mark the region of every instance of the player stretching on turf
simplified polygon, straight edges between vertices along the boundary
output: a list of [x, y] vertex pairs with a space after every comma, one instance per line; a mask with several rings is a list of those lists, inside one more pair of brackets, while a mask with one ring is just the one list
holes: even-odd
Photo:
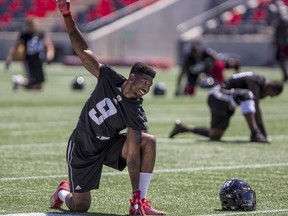
[[[97, 85], [86, 102], [83, 108], [77, 125], [69, 138], [66, 157], [68, 166], [69, 181], [62, 181], [51, 197], [49, 205], [53, 208], [59, 208], [64, 202], [72, 212], [87, 212], [91, 204], [91, 190], [99, 188], [100, 179], [103, 165], [122, 171], [127, 165], [132, 188], [132, 197], [129, 212], [132, 215], [136, 214], [145, 215], [166, 215], [165, 212], [155, 210], [146, 199], [146, 195], [151, 178], [155, 163], [156, 153], [156, 140], [154, 136], [143, 132], [147, 121], [145, 113], [142, 107], [143, 97], [149, 91], [156, 73], [153, 69], [142, 63], [138, 63], [134, 64], [127, 79], [117, 73], [108, 66], [99, 63], [83, 38], [82, 34], [76, 26], [70, 12], [70, 4], [63, 0], [56, 1], [60, 11], [63, 15], [68, 34], [73, 48], [81, 60], [85, 68], [94, 76], [98, 79]], [[127, 134], [119, 133], [127, 127]]]
[[14, 58], [16, 54], [18, 49], [22, 46], [24, 47], [24, 52], [23, 61], [25, 72], [26, 77], [25, 78], [21, 75], [14, 75], [12, 78], [13, 85], [13, 89], [16, 90], [20, 87], [22, 87], [27, 90], [41, 90], [45, 81], [45, 76], [44, 65], [43, 65], [45, 61], [51, 62], [54, 58], [55, 52], [54, 46], [50, 38], [46, 32], [40, 31], [39, 26], [38, 20], [30, 17], [25, 19], [24, 29], [19, 34], [13, 45], [9, 50], [6, 60], [5, 65], [6, 69], [9, 69], [10, 65]]
[[190, 125], [184, 125], [178, 120], [175, 125], [169, 136], [171, 138], [180, 133], [189, 132], [208, 137], [212, 140], [220, 140], [224, 133], [228, 127], [230, 119], [233, 115], [236, 108], [239, 104], [251, 132], [250, 142], [256, 142], [269, 143], [270, 141], [267, 136], [262, 117], [259, 100], [267, 96], [271, 96], [271, 97], [279, 95], [283, 89], [283, 83], [280, 81], [276, 81], [266, 80], [264, 76], [251, 72], [244, 72], [235, 74], [229, 79], [225, 80], [223, 84], [213, 87], [210, 92], [208, 98], [208, 103], [211, 114], [211, 128], [201, 127], [197, 127]]

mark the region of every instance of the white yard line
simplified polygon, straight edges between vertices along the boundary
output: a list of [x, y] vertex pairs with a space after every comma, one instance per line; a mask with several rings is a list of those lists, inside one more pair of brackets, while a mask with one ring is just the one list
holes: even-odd
[[[154, 170], [154, 173], [172, 173], [187, 172], [204, 171], [219, 170], [240, 169], [244, 169], [242, 168], [249, 169], [261, 168], [278, 167], [284, 167], [288, 166], [288, 163], [273, 163], [271, 164], [251, 164], [235, 166], [226, 166], [206, 167], [187, 168], [169, 169], [164, 169]], [[42, 179], [53, 178], [65, 178], [68, 176], [64, 175], [53, 175], [49, 176], [39, 176], [21, 177], [1, 178], [0, 177], [0, 181], [24, 180]], [[108, 176], [129, 174], [125, 171], [123, 172], [111, 172], [103, 173], [103, 176]]]
[[226, 216], [241, 215], [260, 214], [268, 214], [275, 213], [288, 212], [288, 209], [278, 209], [276, 210], [262, 210], [258, 211], [244, 212], [231, 212], [222, 214], [218, 214], [202, 215], [197, 215], [200, 216]]
[[[209, 139], [199, 136], [195, 135], [197, 136], [191, 136], [191, 138], [179, 138], [175, 139], [165, 138], [157, 138], [157, 142], [162, 143], [172, 142], [175, 143], [193, 143], [198, 142], [203, 140], [204, 141]], [[8, 148], [17, 147], [23, 147], [36, 146], [41, 147], [51, 145], [67, 145], [67, 143], [66, 142], [63, 142], [59, 143], [41, 143], [43, 144], [36, 143], [32, 143], [12, 144], [4, 144], [0, 145], [0, 148], [5, 148], [10, 147]], [[223, 141], [226, 142], [234, 142], [241, 141], [246, 142], [246, 140], [248, 144], [249, 140], [249, 137], [247, 136], [226, 136], [228, 137], [223, 137]], [[287, 135], [281, 134], [277, 135], [271, 136], [272, 140], [278, 140], [287, 139]], [[258, 143], [252, 143], [256, 145]], [[262, 145], [264, 144], [259, 144]]]
[[[251, 215], [264, 214], [279, 213], [284, 212], [288, 212], [288, 209], [277, 209], [275, 210], [265, 210], [246, 212], [231, 212], [223, 214], [218, 214], [200, 215], [197, 216], [226, 216], [243, 215]], [[7, 214], [4, 216], [75, 216], [75, 214], [64, 214], [46, 213], [20, 213], [18, 214]], [[84, 213], [83, 215], [85, 215]], [[89, 215], [88, 213], [87, 215]]]

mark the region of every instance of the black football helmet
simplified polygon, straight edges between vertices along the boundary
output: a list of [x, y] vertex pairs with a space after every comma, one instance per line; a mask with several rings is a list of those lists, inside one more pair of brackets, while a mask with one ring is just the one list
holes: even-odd
[[156, 83], [154, 86], [153, 93], [156, 97], [157, 95], [164, 96], [166, 93], [166, 87], [165, 83], [161, 82], [159, 82], [160, 83]]
[[80, 77], [76, 77], [72, 80], [71, 87], [73, 90], [83, 90], [85, 86], [85, 79], [83, 77], [79, 76]]
[[222, 210], [243, 211], [252, 211], [256, 209], [256, 194], [254, 191], [247, 182], [241, 179], [235, 178], [234, 178], [225, 182], [221, 188], [220, 191], [219, 195], [222, 208]]

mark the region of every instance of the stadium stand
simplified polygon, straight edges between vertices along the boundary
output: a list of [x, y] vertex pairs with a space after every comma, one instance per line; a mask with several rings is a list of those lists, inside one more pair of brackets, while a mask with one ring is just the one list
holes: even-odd
[[242, 4], [224, 12], [209, 20], [204, 24], [204, 34], [253, 34], [262, 33], [275, 24], [278, 20], [279, 16], [279, 12], [283, 6], [287, 5], [288, 0], [247, 0], [246, 4]]
[[17, 0], [1, 0], [0, 3], [0, 22], [1, 30], [11, 31], [19, 29], [23, 23], [23, 19], [28, 16], [35, 16], [40, 18], [46, 16], [47, 12], [56, 10], [55, 4], [51, 1], [41, 0], [25, 0], [21, 1]]
[[[197, 1], [190, 10], [191, 1], [185, 0], [85, 0], [85, 4], [80, 0], [71, 0], [73, 4], [73, 15], [81, 30], [86, 35], [93, 46], [104, 57], [116, 57], [118, 58], [123, 56], [136, 57], [150, 56], [151, 57], [167, 57], [173, 61], [178, 62], [178, 56], [174, 54], [178, 51], [178, 40], [188, 40], [198, 37], [200, 31], [201, 39], [218, 49], [219, 47], [225, 51], [238, 50], [238, 45], [241, 41], [245, 41], [239, 52], [246, 52], [245, 46], [247, 41], [256, 46], [261, 46], [262, 50], [267, 50], [270, 42], [270, 37], [274, 24], [278, 19], [278, 14], [283, 8], [287, 11], [288, 0], [230, 0], [232, 1], [213, 0]], [[3, 31], [2, 37], [6, 42], [1, 42], [6, 50], [12, 39], [22, 26], [23, 18], [29, 15], [38, 16], [41, 20], [41, 27], [50, 32], [53, 32], [53, 40], [63, 55], [71, 54], [70, 47], [63, 38], [64, 24], [54, 4], [49, 4], [53, 1], [43, 0], [0, 0], [0, 31]], [[140, 20], [136, 19], [135, 23], [129, 24], [129, 30], [125, 27], [114, 28], [117, 19], [121, 19], [128, 14], [130, 19], [135, 19], [134, 15], [148, 4], [153, 4], [153, 2], [157, 2], [161, 4], [155, 4], [157, 9], [148, 16]], [[158, 45], [159, 49], [150, 46], [149, 40], [154, 40], [160, 36], [155, 34], [160, 29], [166, 35], [165, 40], [161, 40]], [[100, 34], [95, 38], [98, 29], [101, 32], [103, 26], [117, 29], [108, 33], [104, 36]], [[148, 37], [143, 35], [138, 23], [145, 26], [151, 33]], [[134, 39], [142, 43], [126, 43], [128, 36], [133, 34]], [[107, 45], [109, 39], [113, 41], [118, 46], [113, 48]], [[174, 13], [175, 10], [181, 8], [182, 14]], [[250, 62], [250, 51], [249, 54], [244, 60]], [[260, 56], [258, 61], [253, 61], [253, 64], [260, 62]], [[230, 6], [223, 10], [221, 9], [226, 5]], [[166, 14], [174, 14], [170, 18]], [[170, 25], [164, 24], [169, 20]], [[119, 51], [125, 48], [124, 53]], [[155, 21], [154, 25], [149, 25]], [[166, 4], [170, 6], [161, 6]], [[232, 44], [234, 40], [237, 42]], [[264, 51], [260, 53], [268, 53]]]
[[256, 65], [267, 66], [275, 65], [275, 54], [274, 37], [275, 27], [283, 14], [288, 14], [287, 0], [248, 0], [242, 1], [235, 0], [236, 5], [230, 5], [227, 3], [233, 1], [227, 1], [220, 5], [193, 18], [182, 23], [177, 26], [177, 30], [180, 34], [180, 40], [178, 44], [179, 50], [179, 59], [181, 60], [182, 53], [186, 45], [195, 40], [200, 40], [208, 46], [220, 52], [229, 53], [237, 53], [241, 58], [243, 65], [247, 65], [252, 66]]
[[[53, 32], [53, 39], [57, 38], [57, 33], [65, 32], [64, 22], [53, 1], [41, 0], [25, 0], [21, 1], [17, 0], [0, 0], [0, 16], [1, 20], [0, 25], [0, 31], [13, 32], [18, 32], [22, 28], [25, 18], [25, 17], [32, 16], [36, 17], [40, 20], [41, 26], [39, 27], [46, 31]], [[156, 2], [160, 0], [85, 0], [85, 4], [80, 0], [71, 0], [73, 4], [73, 14], [74, 18], [82, 32], [92, 31], [110, 23], [120, 18], [132, 13]], [[61, 43], [56, 41], [55, 46], [57, 55], [56, 56], [57, 61], [61, 60], [64, 64], [75, 65], [81, 64], [78, 58], [74, 55], [73, 51], [66, 48], [64, 49]], [[130, 58], [101, 58], [101, 62], [113, 65], [129, 65], [133, 62], [142, 60], [134, 57]], [[171, 66], [171, 62], [166, 59], [158, 59], [150, 58], [145, 60], [146, 62], [157, 67], [163, 68], [167, 68]]]
[[[24, 18], [28, 16], [34, 16], [42, 19], [46, 30], [57, 31], [64, 31], [63, 23], [59, 23], [56, 18], [60, 16], [53, 1], [41, 0], [25, 0], [21, 1], [17, 0], [0, 0], [0, 31], [18, 31], [21, 27], [23, 23]], [[75, 20], [80, 27], [82, 31], [86, 29], [84, 26], [90, 22], [114, 13], [126, 7], [134, 5], [131, 11], [131, 7], [128, 12], [130, 13], [133, 11], [137, 10], [157, 1], [158, 0], [95, 0], [85, 0], [85, 4], [80, 0], [72, 0], [73, 4], [73, 11], [75, 14]], [[114, 16], [113, 20], [109, 19], [109, 23], [119, 16]], [[108, 22], [102, 21], [102, 25], [108, 23]], [[99, 27], [101, 25], [98, 24], [93, 26]]]

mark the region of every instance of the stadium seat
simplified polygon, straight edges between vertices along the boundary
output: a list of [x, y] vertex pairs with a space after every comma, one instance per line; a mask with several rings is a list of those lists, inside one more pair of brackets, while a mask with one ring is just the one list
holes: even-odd
[[[53, 12], [57, 9], [56, 5], [53, 1], [49, 0], [21, 0], [23, 1], [15, 0], [0, 0], [0, 29], [3, 30], [9, 25], [11, 28], [5, 30], [14, 31], [19, 29], [13, 29], [12, 26], [17, 26], [11, 22], [19, 23], [23, 21], [26, 16], [35, 16], [41, 18], [45, 18], [48, 16], [53, 16]], [[87, 2], [87, 7], [78, 11], [75, 15], [75, 20], [77, 23], [82, 25], [87, 23], [98, 19], [130, 5], [134, 3], [139, 3], [138, 7], [133, 8], [137, 10], [146, 6], [152, 2], [159, 1], [157, 0], [99, 0], [94, 0], [93, 4], [89, 5], [92, 1]], [[80, 0], [72, 0], [76, 7], [80, 5], [83, 8], [83, 2]], [[63, 31], [62, 27], [59, 27], [59, 22], [51, 29], [57, 29]]]

